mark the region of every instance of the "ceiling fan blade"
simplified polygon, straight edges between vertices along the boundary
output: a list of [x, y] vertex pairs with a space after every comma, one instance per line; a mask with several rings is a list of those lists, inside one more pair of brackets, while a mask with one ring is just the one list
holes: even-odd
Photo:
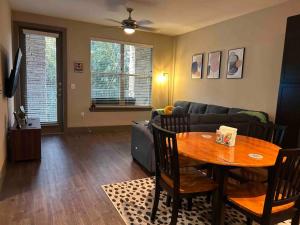
[[138, 26], [137, 29], [145, 31], [153, 32], [157, 31], [157, 29], [149, 27]]
[[139, 20], [141, 21], [137, 21], [137, 25], [142, 26], [144, 26], [153, 24], [153, 22], [149, 20]]
[[112, 19], [105, 19], [108, 21], [120, 24], [122, 25], [122, 23], [123, 22], [119, 21]]

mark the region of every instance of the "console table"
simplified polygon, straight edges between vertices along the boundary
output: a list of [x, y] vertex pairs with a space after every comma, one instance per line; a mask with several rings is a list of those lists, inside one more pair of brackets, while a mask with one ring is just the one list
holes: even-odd
[[27, 124], [21, 128], [16, 128], [16, 124], [12, 127], [9, 130], [8, 136], [9, 140], [9, 156], [12, 161], [17, 161], [32, 160], [36, 159], [41, 160], [41, 127], [39, 118], [29, 118]]

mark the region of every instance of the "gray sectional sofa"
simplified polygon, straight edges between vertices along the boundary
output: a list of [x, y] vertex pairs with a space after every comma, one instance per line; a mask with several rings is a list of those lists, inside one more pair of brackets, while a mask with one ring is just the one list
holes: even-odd
[[[245, 111], [245, 109], [222, 107], [224, 106], [211, 105], [185, 101], [178, 101], [173, 105], [183, 107], [185, 113], [189, 113], [191, 117], [191, 131], [215, 132], [219, 127], [221, 125], [225, 125], [237, 128], [240, 135], [245, 135], [255, 137], [262, 139], [269, 139], [272, 124], [269, 120], [268, 114], [261, 112], [265, 117], [267, 121], [263, 123], [257, 117], [239, 113], [241, 111]], [[133, 159], [137, 161], [142, 166], [151, 173], [155, 172], [155, 160], [152, 134], [151, 129], [151, 123], [160, 124], [160, 117], [154, 110], [149, 126], [142, 123], [133, 124], [132, 129], [131, 151]]]

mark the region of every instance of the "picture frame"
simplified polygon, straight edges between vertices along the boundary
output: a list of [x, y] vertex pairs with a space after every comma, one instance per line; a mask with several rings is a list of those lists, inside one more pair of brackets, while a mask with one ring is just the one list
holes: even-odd
[[229, 79], [242, 79], [243, 77], [244, 58], [245, 52], [245, 48], [243, 47], [244, 48], [240, 48], [232, 49], [228, 50], [227, 69], [227, 73], [226, 78]]
[[74, 67], [74, 72], [77, 73], [83, 73], [84, 67], [83, 62], [79, 61], [75, 61], [73, 65]]
[[213, 51], [215, 52], [210, 52], [208, 55], [207, 72], [207, 78], [210, 79], [218, 79], [220, 78], [221, 70], [221, 65], [222, 51]]
[[192, 57], [191, 71], [191, 75], [192, 79], [202, 79], [203, 65], [203, 63], [204, 53], [196, 53], [198, 54], [194, 54]]

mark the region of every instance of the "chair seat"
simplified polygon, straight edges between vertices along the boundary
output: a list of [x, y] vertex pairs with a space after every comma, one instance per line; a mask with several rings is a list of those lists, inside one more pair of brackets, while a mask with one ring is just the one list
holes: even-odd
[[268, 179], [268, 170], [264, 168], [238, 168], [234, 169], [231, 169], [229, 173], [229, 176], [242, 182], [249, 182], [247, 181], [256, 182], [266, 182]]
[[[228, 201], [233, 203], [239, 207], [256, 215], [260, 217], [263, 213], [264, 206], [266, 195], [267, 185], [260, 183], [247, 183], [249, 184], [235, 185], [230, 185], [227, 190], [227, 197]], [[276, 213], [284, 211], [290, 209], [296, 204], [293, 202], [287, 204], [278, 206], [272, 208], [272, 213]]]
[[201, 161], [195, 160], [185, 156], [179, 155], [179, 166], [180, 168], [191, 167], [198, 167], [205, 164], [207, 163]]
[[[206, 177], [200, 172], [196, 170], [192, 170], [190, 171], [185, 171], [180, 173], [180, 194], [191, 194], [205, 192], [209, 192], [215, 190], [217, 187], [217, 183], [213, 181], [213, 180]], [[173, 182], [169, 177], [162, 173], [161, 177], [165, 183], [169, 186], [173, 188]]]

